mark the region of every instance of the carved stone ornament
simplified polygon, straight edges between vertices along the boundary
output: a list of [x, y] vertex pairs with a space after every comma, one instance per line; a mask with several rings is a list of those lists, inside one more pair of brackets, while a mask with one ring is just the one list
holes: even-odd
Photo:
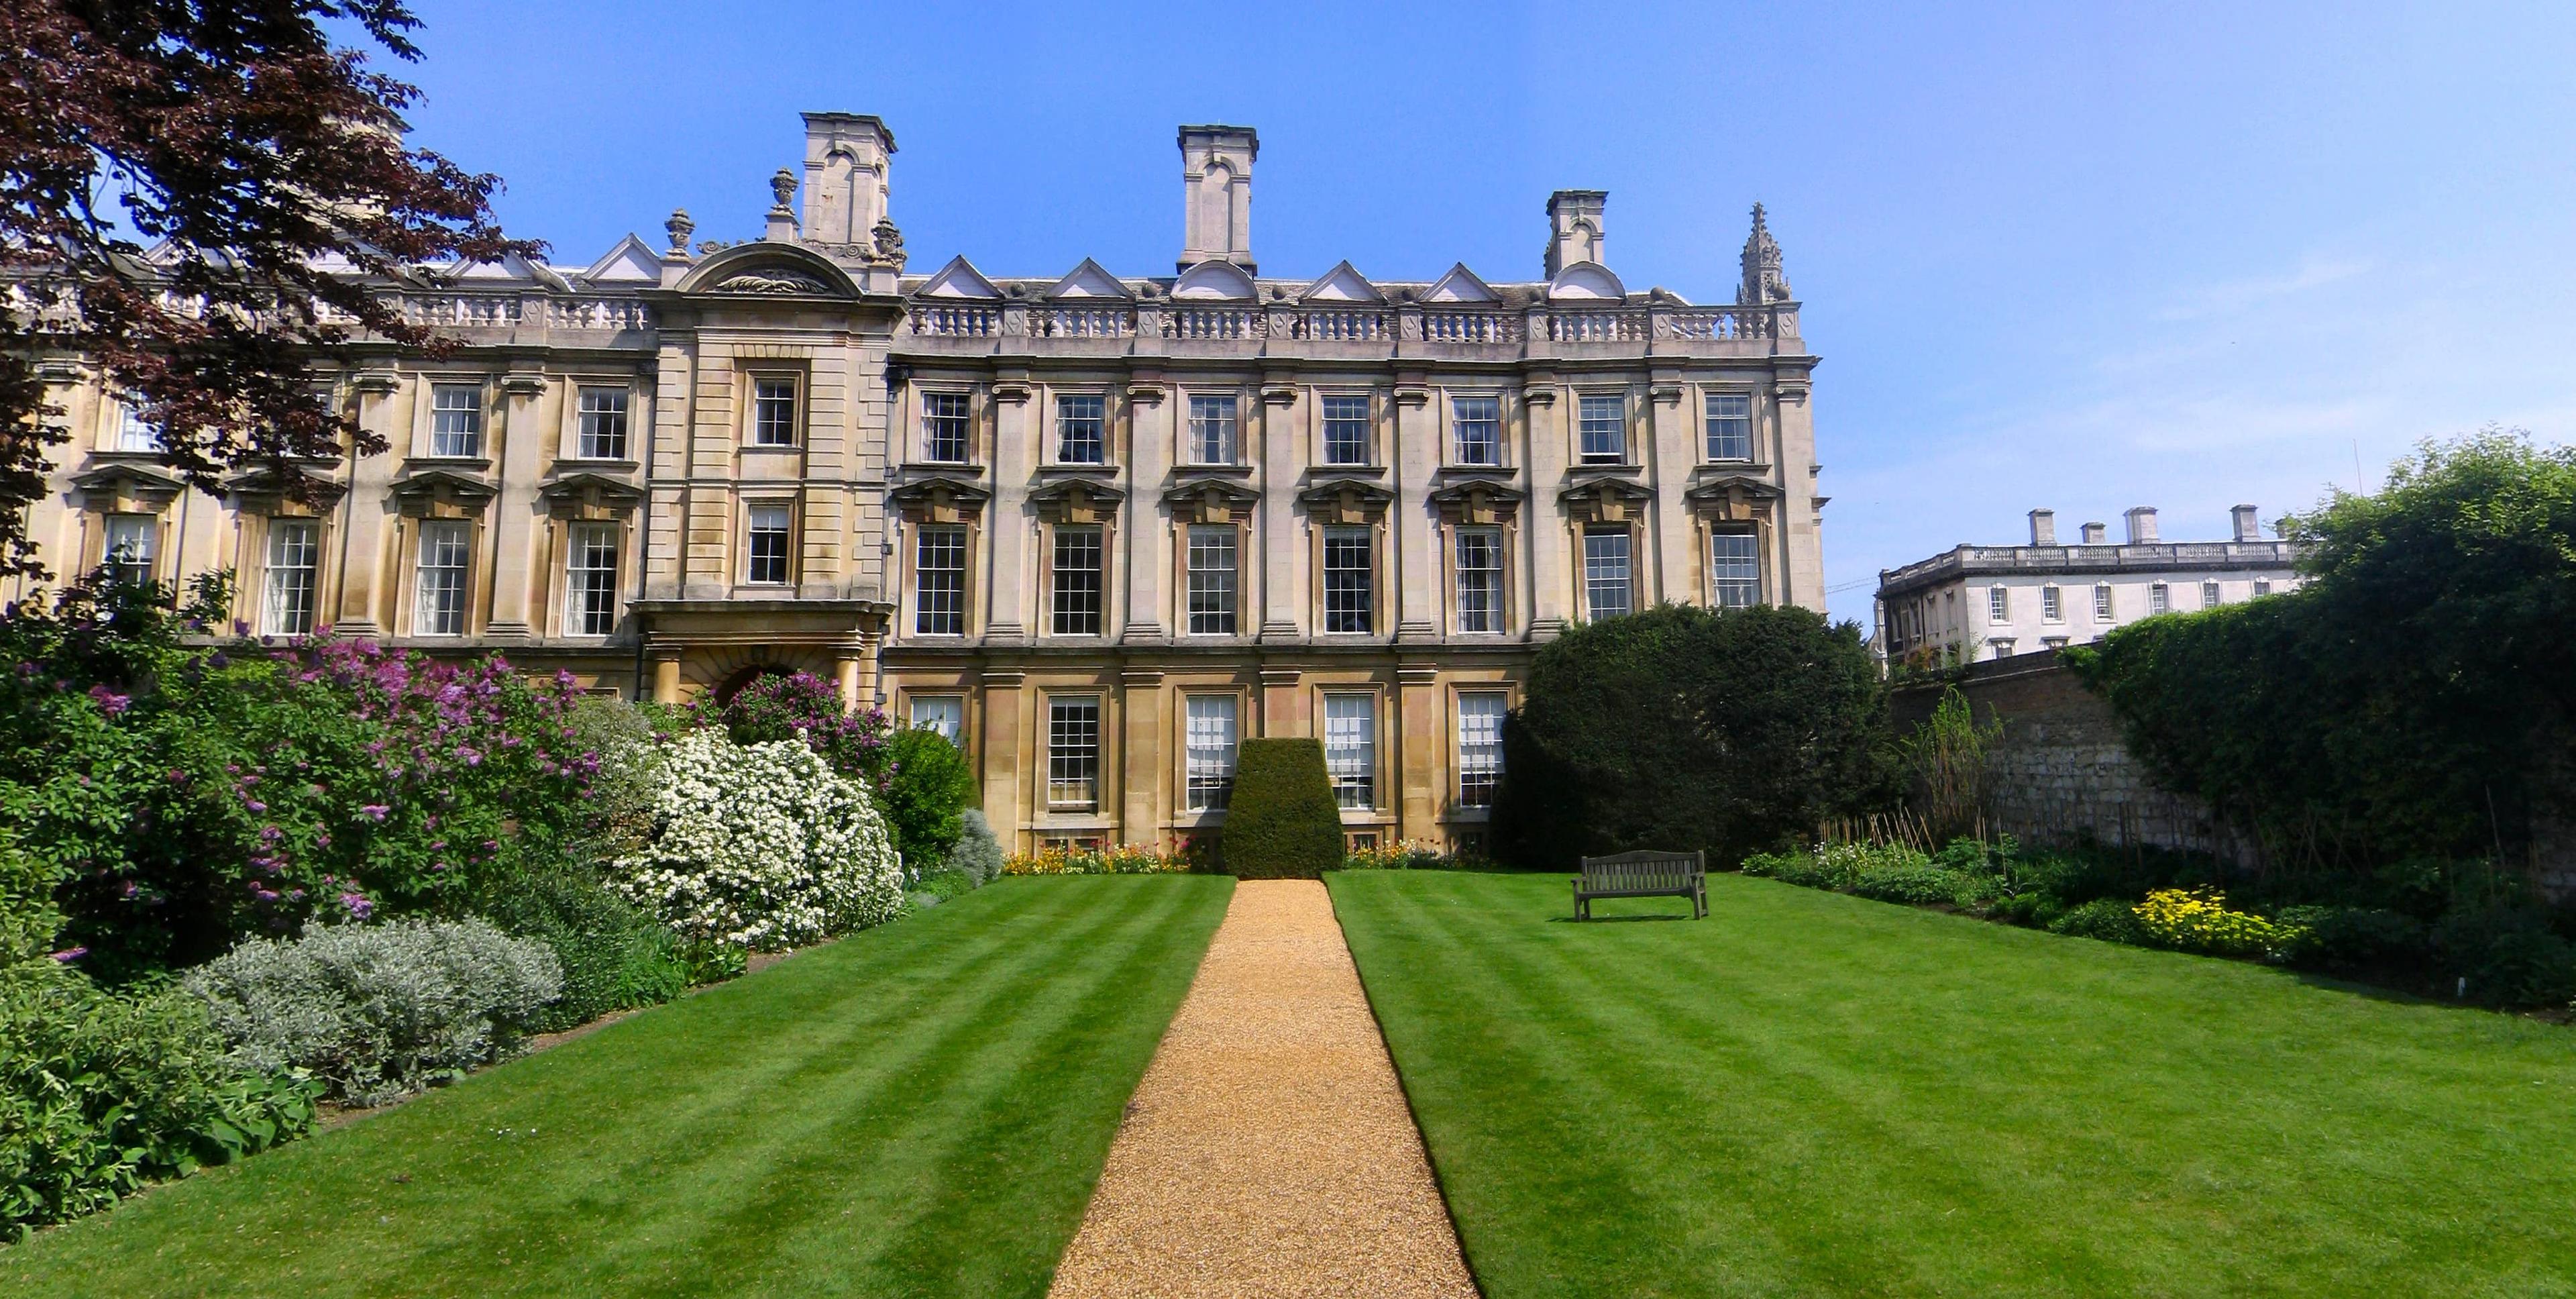
[[1393, 494], [1378, 484], [1360, 479], [1344, 477], [1318, 481], [1299, 493], [1298, 500], [1313, 518], [1322, 523], [1337, 525], [1357, 525], [1373, 523], [1382, 517], [1393, 500]]
[[347, 484], [335, 478], [292, 467], [262, 466], [237, 473], [224, 480], [225, 491], [237, 509], [246, 513], [271, 515], [329, 511], [348, 492]]
[[798, 186], [798, 180], [794, 173], [786, 168], [780, 168], [770, 180], [776, 207], [783, 209], [787, 208]]
[[185, 486], [179, 478], [155, 467], [133, 464], [112, 464], [76, 475], [72, 480], [87, 508], [105, 512], [133, 512], [158, 513], [179, 495]]
[[899, 229], [889, 218], [881, 217], [870, 231], [874, 241], [874, 261], [893, 267], [898, 272], [902, 270], [907, 259], [904, 238]]
[[631, 513], [644, 501], [644, 492], [633, 484], [607, 475], [589, 472], [575, 472], [551, 479], [540, 486], [539, 492], [551, 513], [560, 518], [600, 521], [621, 518]]
[[403, 513], [415, 517], [459, 518], [477, 514], [497, 495], [497, 488], [484, 478], [444, 468], [427, 468], [407, 473], [393, 484], [390, 490]]
[[1568, 488], [1558, 497], [1570, 519], [1587, 524], [1619, 524], [1638, 519], [1654, 494], [1641, 486], [1615, 478], [1603, 478]]
[[1226, 481], [1213, 479], [1199, 479], [1175, 485], [1164, 493], [1164, 499], [1171, 508], [1176, 521], [1201, 524], [1228, 524], [1247, 518], [1258, 505], [1259, 497], [1255, 493]]
[[674, 254], [685, 255], [688, 249], [689, 239], [695, 228], [695, 221], [684, 208], [676, 209], [664, 225], [669, 238], [670, 251]]
[[1057, 524], [1094, 524], [1102, 522], [1115, 513], [1125, 493], [1107, 484], [1077, 479], [1056, 484], [1033, 491], [1029, 499], [1043, 517]]
[[1430, 494], [1430, 501], [1443, 519], [1454, 524], [1489, 525], [1515, 519], [1524, 494], [1503, 479], [1477, 477], [1457, 480]]
[[773, 268], [742, 271], [713, 286], [714, 292], [758, 294], [824, 294], [830, 291], [820, 280], [796, 271]]
[[958, 524], [979, 516], [990, 497], [989, 489], [961, 477], [941, 475], [907, 482], [893, 489], [889, 496], [903, 519], [916, 524]]
[[1746, 475], [1725, 475], [1709, 479], [1689, 489], [1684, 495], [1694, 513], [1715, 521], [1728, 522], [1768, 521], [1784, 495], [1780, 488]]

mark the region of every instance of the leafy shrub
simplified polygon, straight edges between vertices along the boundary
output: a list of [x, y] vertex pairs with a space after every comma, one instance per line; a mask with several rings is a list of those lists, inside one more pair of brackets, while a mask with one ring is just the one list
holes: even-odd
[[690, 972], [675, 934], [652, 914], [611, 890], [586, 869], [567, 866], [531, 872], [519, 885], [485, 902], [484, 916], [510, 935], [544, 942], [562, 967], [562, 994], [539, 1013], [532, 1026], [538, 1031], [555, 1031], [577, 1026], [616, 1010], [659, 1004], [687, 992]]
[[2279, 957], [2295, 946], [2304, 937], [2295, 929], [2257, 915], [2227, 908], [2225, 895], [2213, 890], [2159, 889], [2133, 908], [2140, 926], [2152, 944], [2177, 950], [2236, 956]]
[[978, 886], [962, 871], [940, 869], [923, 876], [915, 891], [916, 895], [925, 895], [939, 902], [951, 901], [969, 894]]
[[1345, 854], [1339, 807], [1331, 789], [1320, 742], [1310, 738], [1245, 739], [1239, 747], [1235, 780], [1220, 841], [1220, 851], [1226, 870], [1243, 879], [1316, 878], [1341, 865]]
[[1887, 868], [1861, 873], [1848, 890], [1859, 896], [1885, 901], [1917, 905], [1948, 904], [1956, 901], [1961, 880], [1956, 873], [1928, 865]]
[[363, 1105], [378, 1104], [444, 1081], [507, 1055], [562, 988], [562, 968], [544, 943], [509, 937], [484, 921], [434, 922], [406, 919], [378, 925], [319, 925], [297, 940], [252, 940], [183, 976], [181, 985], [204, 1001], [237, 1066], [263, 1074], [302, 1068], [323, 1081], [332, 1096]]
[[2419, 918], [2390, 909], [2321, 905], [2301, 905], [2282, 908], [2275, 916], [2277, 922], [2296, 931], [2297, 937], [2287, 945], [2286, 954], [2293, 963], [2343, 969], [2371, 969], [2419, 964], [2428, 954], [2430, 928]]
[[656, 810], [659, 829], [651, 845], [613, 864], [611, 886], [653, 911], [687, 941], [748, 950], [778, 950], [890, 919], [901, 907], [903, 878], [879, 815], [866, 795], [804, 744], [785, 740], [737, 746], [716, 730], [698, 728], [670, 744]]
[[655, 799], [662, 782], [662, 744], [669, 730], [644, 708], [616, 697], [592, 695], [579, 699], [564, 717], [571, 745], [598, 757], [588, 792], [588, 819], [571, 853], [578, 860], [603, 861], [637, 852], [650, 838], [654, 829]]
[[1187, 842], [1175, 845], [1120, 844], [1091, 848], [1044, 847], [1034, 854], [1011, 854], [1004, 860], [1003, 873], [1013, 875], [1084, 875], [1186, 873], [1200, 868]]
[[1426, 839], [1409, 839], [1349, 850], [1345, 855], [1341, 868], [1348, 870], [1449, 870], [1472, 869], [1480, 863], [1464, 855], [1453, 853], [1438, 841]]
[[2452, 912], [2433, 929], [2433, 946], [2440, 971], [2448, 980], [2466, 979], [2465, 994], [2471, 1000], [2498, 1006], [2565, 1004], [2576, 994], [2576, 946], [2550, 929], [2545, 919], [2524, 906], [2499, 905]]
[[879, 800], [892, 840], [907, 869], [924, 874], [939, 869], [962, 832], [962, 815], [976, 798], [976, 781], [966, 757], [939, 732], [920, 728], [905, 728], [893, 732], [887, 744], [886, 771]]
[[0, 968], [0, 1235], [20, 1239], [30, 1227], [69, 1219], [102, 1208], [154, 1178], [174, 1176], [267, 1148], [312, 1129], [316, 1087], [297, 1076], [247, 1074], [234, 1066], [198, 1000], [174, 989], [122, 994], [100, 990], [81, 975], [49, 960]]
[[2049, 920], [2046, 925], [2048, 932], [2134, 945], [2146, 945], [2149, 933], [2140, 922], [2135, 905], [2118, 899], [2100, 898], [2069, 909]]
[[981, 809], [969, 808], [960, 813], [960, 832], [948, 855], [947, 868], [968, 878], [974, 887], [980, 887], [1004, 873], [1004, 853]]
[[890, 727], [885, 713], [874, 708], [846, 711], [833, 684], [807, 672], [758, 676], [725, 701], [702, 695], [693, 707], [696, 722], [722, 730], [735, 744], [746, 746], [789, 740], [800, 741], [822, 756], [836, 772], [874, 791], [886, 770]]

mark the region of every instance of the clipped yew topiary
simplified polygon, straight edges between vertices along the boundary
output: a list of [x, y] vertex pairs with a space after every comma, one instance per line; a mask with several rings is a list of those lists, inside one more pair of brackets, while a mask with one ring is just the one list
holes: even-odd
[[1314, 879], [1342, 864], [1343, 842], [1338, 805], [1330, 787], [1320, 742], [1313, 739], [1247, 739], [1240, 744], [1236, 774], [1220, 844], [1225, 871], [1243, 879], [1292, 878]]

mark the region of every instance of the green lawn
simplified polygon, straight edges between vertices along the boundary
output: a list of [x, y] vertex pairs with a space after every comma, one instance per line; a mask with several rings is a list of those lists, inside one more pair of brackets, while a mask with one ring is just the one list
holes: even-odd
[[[2551, 1296], [2576, 1294], [2576, 1031], [2306, 982], [2275, 970], [2049, 935], [1732, 875], [1711, 877], [1709, 920], [1572, 925], [1566, 877], [1349, 872], [1330, 881], [1335, 902], [1478, 1276], [1492, 1299], [1542, 1295], [2130, 1295]], [[1679, 913], [1680, 902], [1603, 903], [1601, 914]]]
[[1224, 910], [1232, 881], [1210, 876], [1007, 880], [962, 899], [615, 1025], [328, 1134], [154, 1191], [0, 1254], [0, 1293], [19, 1295], [1040, 1295], [1079, 1220], [1123, 1111]]

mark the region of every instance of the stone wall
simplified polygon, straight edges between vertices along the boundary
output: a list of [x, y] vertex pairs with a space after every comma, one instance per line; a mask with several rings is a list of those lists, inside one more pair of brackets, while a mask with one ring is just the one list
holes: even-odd
[[[1974, 664], [1957, 683], [1980, 721], [2000, 716], [2005, 730], [1992, 755], [1986, 786], [1994, 830], [2035, 846], [2063, 846], [2087, 839], [2114, 846], [2137, 844], [2201, 852], [2249, 866], [2255, 863], [2256, 847], [2217, 822], [2203, 800], [2159, 789], [2124, 745], [2118, 721], [2107, 702], [2086, 689], [2053, 655], [2026, 655]], [[1909, 736], [1940, 702], [1942, 684], [1899, 686], [1891, 704], [1896, 733]]]

